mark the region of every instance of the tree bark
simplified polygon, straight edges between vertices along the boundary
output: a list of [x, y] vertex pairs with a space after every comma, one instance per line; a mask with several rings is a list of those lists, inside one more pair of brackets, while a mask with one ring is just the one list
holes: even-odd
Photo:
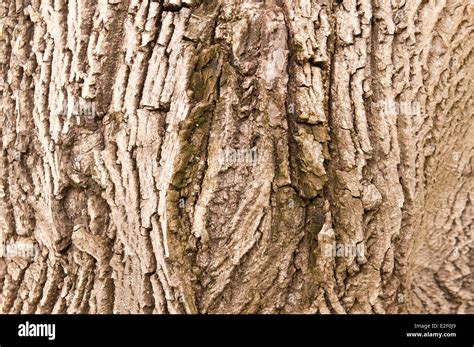
[[473, 155], [474, 5], [472, 1], [332, 0], [101, 0], [49, 1], [3, 0], [0, 6], [0, 125], [1, 129], [0, 220], [3, 256], [0, 260], [1, 313], [473, 313]]

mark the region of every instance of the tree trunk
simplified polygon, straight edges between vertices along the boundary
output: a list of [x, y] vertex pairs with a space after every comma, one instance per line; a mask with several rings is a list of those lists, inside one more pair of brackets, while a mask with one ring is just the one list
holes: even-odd
[[103, 0], [49, 1], [3, 0], [0, 7], [0, 125], [1, 129], [0, 210], [2, 253], [0, 260], [0, 313], [19, 313], [473, 313], [473, 155], [474, 5], [472, 1], [332, 0]]

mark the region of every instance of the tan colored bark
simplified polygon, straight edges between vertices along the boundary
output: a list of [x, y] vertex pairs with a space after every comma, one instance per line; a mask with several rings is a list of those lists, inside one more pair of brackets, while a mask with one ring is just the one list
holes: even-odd
[[[474, 5], [471, 1], [305, 0], [277, 0], [47, 1], [3, 1], [0, 5], [0, 222], [2, 243], [27, 245], [39, 250], [36, 258], [4, 255], [0, 260], [0, 313], [409, 313], [473, 313], [473, 151]], [[363, 255], [330, 256], [325, 252], [335, 244], [363, 248]], [[95, 117], [85, 117], [84, 107], [95, 107]], [[68, 116], [56, 113], [66, 101]]]

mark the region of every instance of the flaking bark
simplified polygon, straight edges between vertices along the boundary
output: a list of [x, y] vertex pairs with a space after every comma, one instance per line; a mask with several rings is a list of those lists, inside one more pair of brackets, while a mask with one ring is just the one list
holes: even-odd
[[[435, 313], [474, 312], [472, 270], [474, 263], [472, 190], [474, 43], [473, 21], [474, 7], [471, 1], [305, 0], [275, 0], [49, 1], [3, 0], [0, 5], [0, 224], [2, 245], [29, 245], [38, 251], [35, 257], [13, 255], [14, 247], [0, 259], [0, 313]], [[337, 245], [358, 247], [363, 253], [337, 254]]]

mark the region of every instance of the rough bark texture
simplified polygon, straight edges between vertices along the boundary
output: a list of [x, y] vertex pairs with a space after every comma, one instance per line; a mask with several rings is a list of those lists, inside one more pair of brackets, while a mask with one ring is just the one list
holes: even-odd
[[[474, 312], [473, 267], [473, 153], [474, 5], [471, 1], [340, 0], [158, 0], [74, 0], [2, 0], [0, 4], [0, 221], [2, 244], [37, 247], [36, 257], [7, 256], [0, 258], [0, 313], [333, 313]], [[363, 255], [328, 256], [325, 251], [334, 244], [357, 245], [366, 250]], [[85, 117], [70, 105], [93, 103], [96, 117]], [[387, 104], [419, 106], [419, 112], [387, 112]], [[252, 153], [252, 161], [223, 156], [222, 152]], [[67, 116], [53, 112], [67, 102]]]

